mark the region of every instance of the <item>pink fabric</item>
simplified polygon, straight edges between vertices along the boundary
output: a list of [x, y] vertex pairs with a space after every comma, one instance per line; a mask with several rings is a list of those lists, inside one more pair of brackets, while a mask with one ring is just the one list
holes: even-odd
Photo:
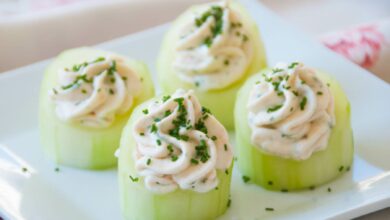
[[380, 57], [381, 51], [385, 45], [385, 37], [381, 32], [376, 24], [372, 24], [368, 25], [365, 25], [339, 32], [336, 32], [328, 34], [321, 39], [322, 43], [329, 48], [337, 53], [341, 54], [355, 63], [365, 68], [369, 68], [373, 67]]

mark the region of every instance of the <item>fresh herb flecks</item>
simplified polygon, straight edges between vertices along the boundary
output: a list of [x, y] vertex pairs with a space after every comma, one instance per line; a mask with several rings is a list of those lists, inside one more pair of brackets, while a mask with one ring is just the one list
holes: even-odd
[[210, 47], [212, 43], [214, 38], [218, 35], [222, 33], [223, 23], [223, 8], [219, 6], [212, 6], [210, 9], [205, 12], [199, 17], [195, 19], [195, 23], [196, 27], [200, 27], [201, 26], [206, 22], [209, 17], [211, 17], [214, 19], [215, 23], [211, 28], [211, 32], [212, 36], [207, 36], [209, 37], [205, 38], [204, 43], [206, 46]]
[[283, 106], [281, 105], [277, 105], [272, 107], [271, 107], [267, 109], [267, 113], [268, 113], [274, 112], [278, 110]]

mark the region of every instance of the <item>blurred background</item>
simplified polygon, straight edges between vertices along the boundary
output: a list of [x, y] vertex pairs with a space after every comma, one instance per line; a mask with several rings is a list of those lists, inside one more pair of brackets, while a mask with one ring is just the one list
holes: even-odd
[[[208, 0], [113, 0], [109, 1], [101, 0], [0, 0], [0, 72], [23, 66], [44, 59], [52, 57], [65, 49], [85, 45], [92, 45], [123, 36], [167, 22], [173, 19], [183, 10], [193, 3], [206, 2]], [[258, 0], [275, 12], [291, 24], [334, 51], [339, 53], [353, 62], [367, 69], [386, 81], [390, 83], [390, 0]]]
[[[171, 21], [186, 8], [190, 5], [202, 2], [207, 2], [207, 0], [64, 0], [0, 0], [0, 73], [38, 61], [56, 56], [60, 52], [69, 48], [87, 45], [93, 45], [124, 36]], [[268, 7], [289, 23], [330, 49], [390, 83], [390, 0], [257, 0]], [[390, 208], [368, 215], [358, 219], [390, 219]]]

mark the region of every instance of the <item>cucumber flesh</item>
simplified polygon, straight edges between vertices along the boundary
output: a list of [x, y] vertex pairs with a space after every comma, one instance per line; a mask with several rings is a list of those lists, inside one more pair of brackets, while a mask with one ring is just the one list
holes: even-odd
[[246, 104], [248, 100], [249, 93], [252, 87], [260, 77], [260, 74], [251, 77], [241, 89], [238, 94], [235, 109], [236, 137], [236, 151], [238, 159], [238, 167], [243, 175], [250, 177], [251, 182], [272, 190], [294, 190], [314, 187], [330, 181], [345, 172], [349, 170], [353, 160], [353, 139], [350, 121], [350, 104], [345, 94], [338, 83], [327, 74], [320, 73], [319, 77], [326, 82], [330, 84], [330, 90], [334, 97], [336, 123], [329, 139], [327, 148], [323, 151], [315, 152], [308, 160], [299, 161], [283, 158], [265, 153], [260, 149], [252, 145], [250, 137], [251, 131], [248, 125]]
[[126, 113], [122, 115], [117, 115], [112, 125], [106, 128], [96, 128], [84, 127], [74, 123], [70, 123], [59, 120], [55, 112], [55, 107], [53, 103], [49, 98], [48, 91], [57, 85], [57, 71], [61, 68], [70, 67], [76, 64], [110, 54], [107, 52], [89, 48], [77, 48], [63, 52], [50, 64], [45, 73], [41, 86], [39, 110], [39, 121], [41, 141], [45, 154], [57, 163], [74, 167], [94, 169], [101, 169], [111, 167], [115, 165], [117, 160], [114, 155], [115, 150], [119, 147], [120, 134], [127, 121], [134, 106], [154, 95], [154, 88], [149, 73], [145, 64], [136, 61], [126, 60], [126, 63], [132, 67], [143, 79], [143, 92], [139, 97], [135, 97], [133, 107]]

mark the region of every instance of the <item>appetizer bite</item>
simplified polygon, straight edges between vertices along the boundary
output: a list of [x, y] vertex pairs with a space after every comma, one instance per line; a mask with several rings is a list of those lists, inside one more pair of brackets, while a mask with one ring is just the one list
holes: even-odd
[[118, 168], [121, 202], [121, 206], [125, 219], [185, 219], [192, 220], [205, 219], [214, 219], [225, 212], [229, 204], [230, 182], [232, 170], [232, 161], [233, 155], [226, 130], [208, 110], [201, 106], [193, 91], [177, 90], [174, 94], [153, 99], [137, 107], [123, 131], [119, 155]]
[[41, 86], [39, 118], [42, 145], [45, 153], [57, 163], [82, 168], [101, 169], [116, 165], [115, 151], [119, 146], [121, 132], [126, 123], [133, 108], [140, 103], [154, 95], [154, 87], [145, 64], [117, 55], [107, 52], [89, 48], [78, 48], [63, 52], [50, 64], [45, 73]]
[[193, 6], [182, 14], [174, 23], [166, 35], [162, 45], [158, 60], [158, 78], [162, 90], [167, 93], [172, 93], [179, 88], [192, 89], [203, 105], [210, 109], [221, 123], [228, 129], [233, 129], [234, 125], [233, 113], [236, 94], [238, 90], [248, 77], [266, 66], [266, 59], [263, 45], [259, 35], [257, 25], [242, 6], [232, 1], [221, 1], [219, 2]]
[[238, 92], [235, 115], [238, 165], [245, 179], [269, 189], [285, 191], [299, 189], [312, 188], [329, 181], [344, 172], [349, 170], [353, 159], [353, 139], [350, 121], [350, 105], [346, 96], [338, 83], [328, 75], [308, 67], [301, 63], [296, 62], [289, 64], [279, 64], [274, 68], [252, 76]]

